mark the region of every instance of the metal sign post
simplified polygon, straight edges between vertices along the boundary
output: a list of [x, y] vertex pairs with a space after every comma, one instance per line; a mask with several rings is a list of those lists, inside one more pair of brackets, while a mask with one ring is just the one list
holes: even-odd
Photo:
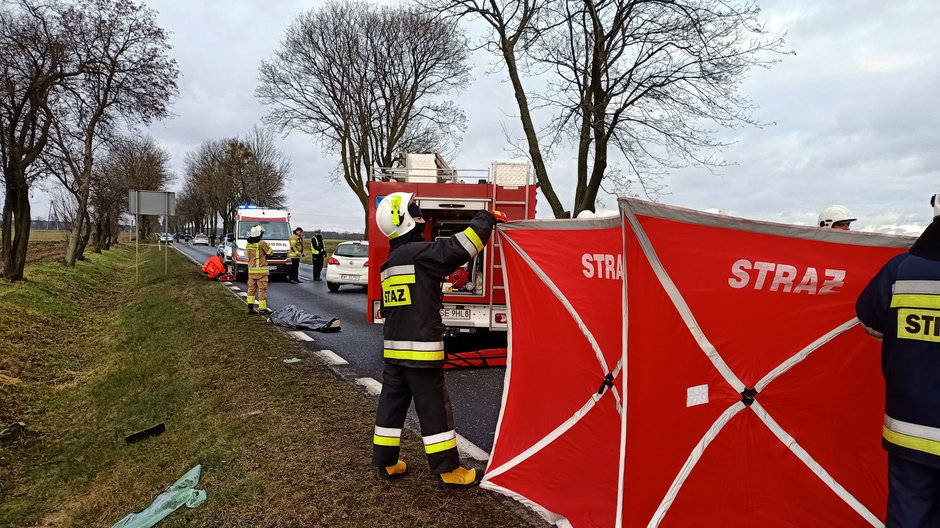
[[[145, 215], [164, 216], [164, 226], [166, 227], [168, 221], [167, 217], [175, 214], [175, 193], [162, 191], [153, 191], [129, 190], [129, 205], [131, 209], [130, 213], [136, 215], [137, 222], [136, 260], [135, 264], [137, 281], [139, 282], [139, 239], [140, 235], [139, 224], [140, 215]], [[165, 252], [165, 275], [168, 271], [168, 254]], [[158, 246], [162, 247], [159, 241]]]

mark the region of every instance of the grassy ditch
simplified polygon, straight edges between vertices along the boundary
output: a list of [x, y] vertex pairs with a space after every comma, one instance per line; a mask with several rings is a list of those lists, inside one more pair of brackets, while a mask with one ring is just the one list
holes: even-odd
[[[163, 275], [163, 255], [154, 249], [142, 250], [141, 283], [134, 283], [134, 247], [119, 247], [69, 268], [53, 261], [27, 267], [27, 282], [0, 285], [0, 423], [25, 422], [28, 433], [14, 443], [0, 444], [0, 527], [108, 527], [128, 513], [146, 507], [157, 493], [197, 463], [204, 465], [200, 487], [208, 492], [208, 502], [193, 510], [182, 508], [160, 523], [161, 527], [472, 526], [518, 526], [527, 524], [492, 495], [480, 489], [456, 492], [434, 486], [415, 435], [406, 433], [404, 457], [413, 462], [411, 475], [393, 484], [375, 480], [369, 464], [374, 404], [311, 358], [296, 364], [283, 364], [284, 357], [307, 357], [299, 346], [259, 319], [244, 315], [244, 304], [217, 284], [205, 280], [196, 267], [172, 251], [169, 275]], [[167, 429], [161, 436], [127, 445], [123, 436], [163, 422]]]

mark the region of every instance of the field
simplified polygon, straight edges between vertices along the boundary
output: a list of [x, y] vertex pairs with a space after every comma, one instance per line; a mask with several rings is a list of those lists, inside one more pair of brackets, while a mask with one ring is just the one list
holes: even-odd
[[[73, 269], [52, 261], [27, 266], [25, 283], [0, 284], [0, 415], [0, 423], [25, 422], [26, 434], [11, 443], [0, 443], [0, 527], [108, 527], [127, 514], [145, 508], [159, 492], [196, 464], [204, 466], [199, 488], [208, 491], [208, 502], [193, 510], [182, 508], [160, 523], [159, 527], [418, 526], [525, 526], [528, 522], [495, 496], [481, 489], [450, 491], [436, 487], [424, 461], [419, 438], [406, 432], [403, 457], [412, 462], [412, 474], [395, 484], [376, 480], [369, 464], [375, 401], [359, 393], [262, 319], [244, 315], [244, 304], [216, 283], [205, 280], [196, 267], [172, 251], [169, 275], [163, 275], [163, 255], [150, 248], [142, 251], [141, 283], [135, 283], [133, 245], [89, 255]], [[164, 434], [131, 445], [124, 442], [125, 435], [165, 422]], [[285, 364], [283, 358], [304, 357], [301, 363]]]

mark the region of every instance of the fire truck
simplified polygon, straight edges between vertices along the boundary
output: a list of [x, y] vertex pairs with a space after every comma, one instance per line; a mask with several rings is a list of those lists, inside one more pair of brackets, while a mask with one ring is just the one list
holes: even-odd
[[273, 274], [288, 275], [291, 260], [288, 258], [289, 244], [289, 239], [291, 235], [290, 216], [286, 210], [262, 208], [255, 205], [240, 205], [236, 210], [234, 235], [236, 247], [232, 258], [237, 281], [246, 281], [248, 276], [248, 262], [246, 247], [250, 229], [256, 225], [262, 226], [265, 231], [263, 239], [271, 246], [273, 254], [267, 258], [269, 273]]
[[[381, 290], [380, 269], [389, 252], [389, 241], [379, 229], [375, 221], [375, 210], [382, 198], [394, 192], [410, 192], [414, 194], [426, 221], [425, 239], [430, 241], [448, 237], [465, 229], [478, 210], [500, 210], [511, 220], [534, 219], [536, 210], [536, 188], [527, 163], [496, 162], [487, 170], [452, 170], [438, 154], [401, 154], [397, 167], [374, 168], [370, 176], [369, 240], [369, 269], [367, 317], [370, 322], [381, 323]], [[498, 236], [495, 232], [483, 250], [472, 260], [445, 279], [442, 284], [443, 306], [441, 313], [449, 335], [487, 330], [506, 331], [508, 318]]]

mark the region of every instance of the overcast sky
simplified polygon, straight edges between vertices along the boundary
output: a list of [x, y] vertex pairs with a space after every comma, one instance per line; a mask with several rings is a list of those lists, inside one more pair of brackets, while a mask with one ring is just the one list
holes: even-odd
[[[672, 172], [666, 179], [668, 191], [659, 201], [697, 209], [718, 208], [733, 216], [813, 225], [821, 208], [834, 203], [846, 204], [859, 218], [855, 229], [915, 233], [931, 219], [927, 198], [940, 190], [940, 111], [937, 99], [940, 77], [940, 3], [935, 0], [848, 0], [841, 2], [810, 0], [762, 0], [764, 19], [775, 33], [788, 33], [786, 48], [796, 51], [770, 70], [754, 70], [741, 89], [759, 106], [755, 117], [774, 125], [759, 129], [737, 129], [723, 132], [721, 138], [736, 141], [720, 155], [733, 165], [716, 174], [695, 167]], [[171, 154], [173, 171], [181, 175], [184, 155], [206, 140], [241, 135], [260, 122], [265, 110], [254, 97], [259, 62], [270, 58], [295, 15], [322, 2], [287, 0], [149, 0], [161, 23], [171, 34], [172, 53], [181, 68], [180, 93], [172, 108], [175, 116], [147, 129]], [[283, 140], [280, 147], [292, 162], [293, 172], [286, 192], [294, 223], [308, 229], [361, 230], [362, 212], [354, 194], [343, 184], [333, 184], [328, 177], [338, 161], [312, 138], [296, 132]], [[482, 52], [474, 57], [475, 81], [458, 97], [470, 121], [453, 168], [486, 169], [492, 161], [511, 159], [502, 130], [520, 134], [514, 98], [502, 72], [487, 73], [494, 58]], [[561, 151], [548, 169], [567, 209], [573, 201], [572, 157]], [[45, 216], [48, 199], [37, 193], [34, 203], [35, 217]], [[547, 216], [550, 209], [540, 194], [539, 216]], [[613, 209], [616, 199], [605, 196], [602, 205]]]

